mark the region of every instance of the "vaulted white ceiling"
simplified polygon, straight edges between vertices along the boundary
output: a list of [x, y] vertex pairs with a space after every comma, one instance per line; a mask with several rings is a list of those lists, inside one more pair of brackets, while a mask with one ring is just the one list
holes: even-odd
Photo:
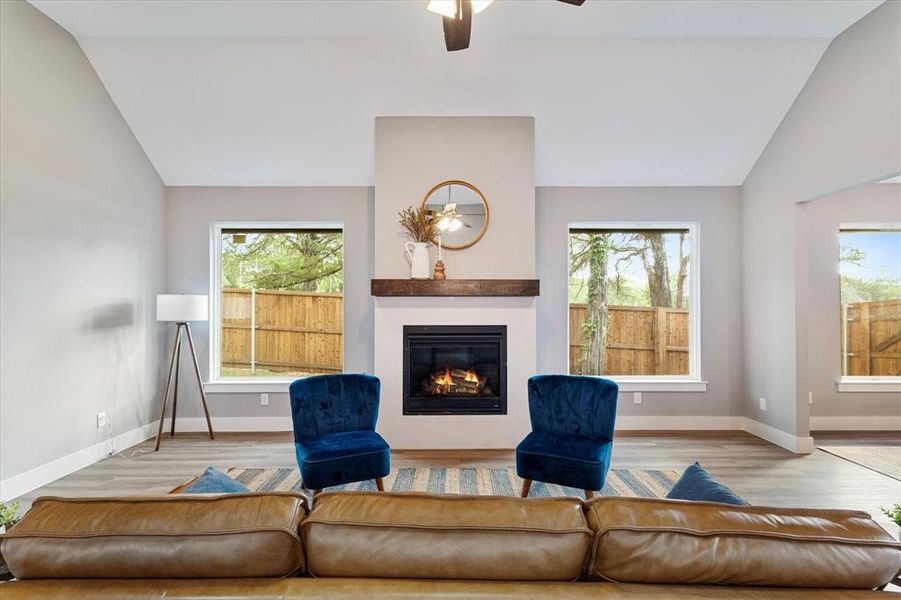
[[536, 173], [538, 185], [740, 185], [832, 38], [882, 2], [878, 0], [619, 2], [588, 0], [582, 8], [546, 1], [499, 1], [475, 18], [471, 49], [456, 53], [444, 52], [440, 17], [427, 12], [423, 0], [321, 2], [184, 0], [180, 2], [100, 0], [30, 0], [74, 35], [167, 185], [372, 185], [374, 117], [396, 115], [530, 115], [536, 117]]

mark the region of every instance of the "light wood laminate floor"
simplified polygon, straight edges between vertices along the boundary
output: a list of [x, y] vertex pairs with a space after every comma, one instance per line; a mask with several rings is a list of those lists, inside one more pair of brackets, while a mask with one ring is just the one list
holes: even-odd
[[[868, 511], [888, 530], [897, 536], [897, 529], [879, 510], [880, 506], [901, 501], [901, 482], [818, 450], [810, 455], [795, 455], [748, 434], [735, 432], [677, 433], [646, 432], [617, 435], [614, 445], [613, 468], [683, 469], [696, 460], [753, 505], [848, 508]], [[178, 434], [173, 438], [166, 436], [158, 453], [153, 453], [153, 440], [149, 440], [34, 491], [21, 498], [25, 507], [40, 495], [83, 496], [102, 496], [132, 494], [164, 494], [178, 484], [212, 466], [222, 469], [232, 466], [249, 467], [296, 467], [291, 433], [219, 433], [213, 442], [201, 434]], [[514, 464], [513, 450], [401, 451], [392, 453], [393, 466], [469, 466], [489, 463], [499, 465]], [[901, 445], [901, 437], [896, 434], [836, 434], [816, 436], [817, 442], [823, 444]]]

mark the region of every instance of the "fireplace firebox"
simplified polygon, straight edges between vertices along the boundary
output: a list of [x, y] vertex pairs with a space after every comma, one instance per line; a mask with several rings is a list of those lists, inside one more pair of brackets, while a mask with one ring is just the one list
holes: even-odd
[[405, 415], [456, 414], [507, 414], [506, 371], [506, 326], [443, 326], [404, 326], [403, 371], [403, 411]]

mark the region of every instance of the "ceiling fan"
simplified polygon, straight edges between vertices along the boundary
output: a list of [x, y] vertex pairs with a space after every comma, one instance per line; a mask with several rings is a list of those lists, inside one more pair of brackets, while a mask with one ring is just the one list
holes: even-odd
[[457, 231], [460, 227], [473, 228], [470, 224], [464, 223], [461, 218], [462, 214], [457, 209], [457, 203], [450, 202], [445, 205], [441, 211], [435, 211], [432, 217], [437, 219], [437, 226], [439, 230], [452, 232]]
[[[481, 12], [491, 4], [493, 0], [430, 0], [426, 10], [442, 15], [445, 41], [447, 51], [463, 50], [469, 48], [472, 24], [472, 16]], [[581, 6], [586, 0], [557, 0], [564, 3], [577, 6]]]

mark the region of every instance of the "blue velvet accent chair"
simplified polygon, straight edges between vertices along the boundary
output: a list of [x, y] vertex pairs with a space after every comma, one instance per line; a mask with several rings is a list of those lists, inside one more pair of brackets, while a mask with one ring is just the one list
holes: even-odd
[[379, 490], [383, 490], [382, 478], [390, 473], [390, 447], [375, 430], [379, 407], [380, 383], [378, 377], [362, 374], [340, 374], [308, 377], [294, 381], [289, 387], [297, 459], [304, 487], [318, 493], [322, 488], [360, 481], [374, 479]]
[[533, 480], [583, 489], [587, 498], [592, 497], [593, 491], [602, 489], [610, 465], [618, 390], [617, 383], [598, 377], [559, 375], [532, 376], [528, 382], [529, 407], [532, 431], [516, 448], [517, 473], [523, 480], [522, 496], [527, 497]]

